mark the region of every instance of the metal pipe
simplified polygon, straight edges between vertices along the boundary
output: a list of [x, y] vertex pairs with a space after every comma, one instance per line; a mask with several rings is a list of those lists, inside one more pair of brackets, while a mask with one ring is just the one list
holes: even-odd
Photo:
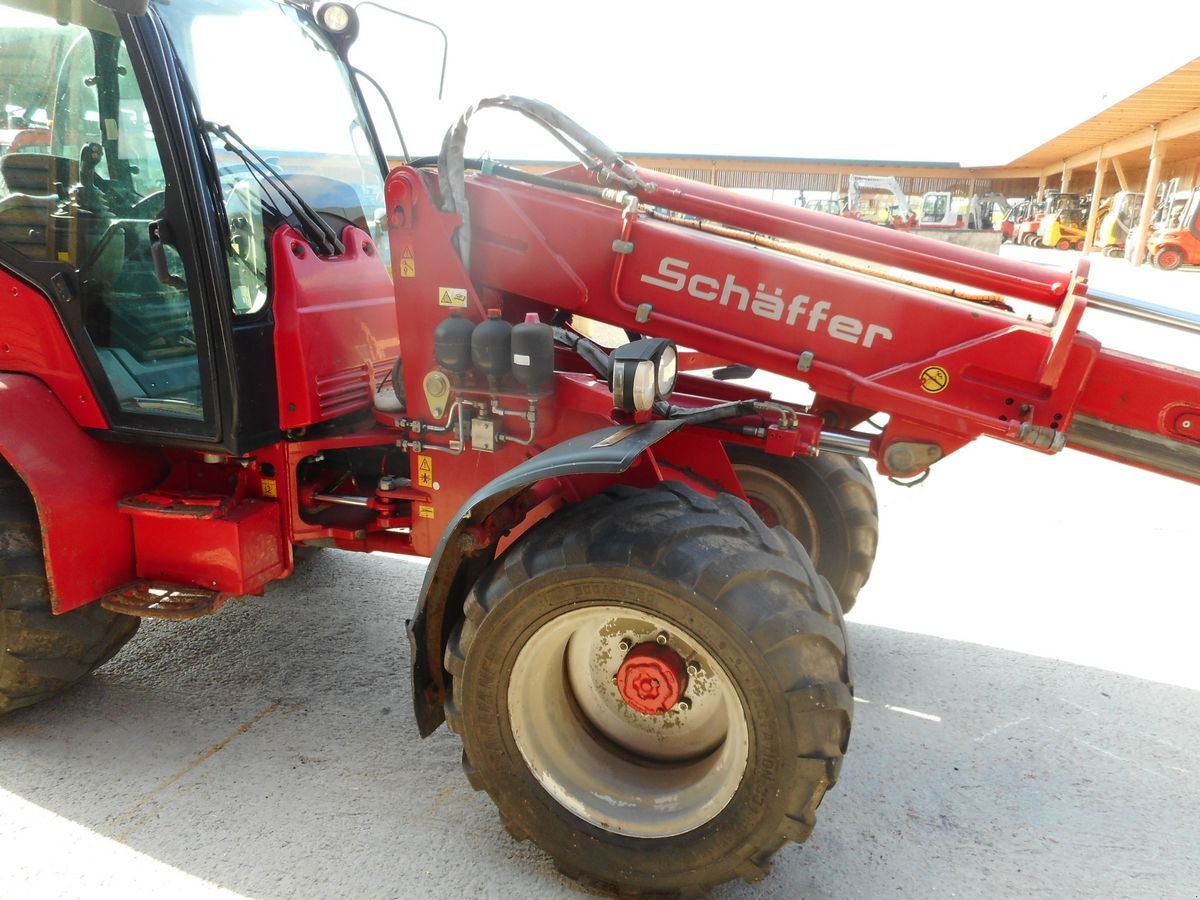
[[1089, 307], [1141, 320], [1148, 321], [1195, 333], [1200, 333], [1200, 315], [1158, 305], [1089, 287], [1087, 296]]
[[857, 221], [804, 209], [784, 207], [751, 197], [745, 197], [664, 173], [647, 170], [646, 176], [656, 184], [654, 192], [640, 191], [644, 203], [703, 218], [714, 219], [732, 227], [758, 232], [886, 265], [1057, 308], [1061, 306], [1070, 292], [1074, 277], [1087, 277], [1087, 260], [1079, 260], [1075, 270], [1060, 271], [1033, 263], [1003, 258], [970, 248], [936, 242], [916, 234], [908, 234]]
[[360, 507], [369, 507], [369, 498], [357, 496], [341, 495], [314, 493], [312, 496], [314, 500], [331, 504]]
[[870, 457], [874, 441], [873, 438], [852, 432], [822, 431], [818, 446], [820, 450], [852, 456], [861, 457]]

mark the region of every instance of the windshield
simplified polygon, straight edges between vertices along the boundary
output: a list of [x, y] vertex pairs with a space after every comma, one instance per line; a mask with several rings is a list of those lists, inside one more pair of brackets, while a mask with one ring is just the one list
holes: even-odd
[[[156, 3], [155, 8], [166, 26], [194, 90], [201, 116], [209, 122], [229, 127], [339, 230], [349, 222], [371, 233], [387, 259], [386, 231], [377, 225], [382, 221], [384, 178], [344, 67], [326, 38], [304, 12], [281, 0], [225, 0], [184, 4]], [[266, 223], [277, 224], [279, 212], [263, 194], [261, 180], [221, 139], [209, 136], [220, 174], [231, 231], [230, 276], [234, 284], [235, 312], [254, 313], [266, 302]]]

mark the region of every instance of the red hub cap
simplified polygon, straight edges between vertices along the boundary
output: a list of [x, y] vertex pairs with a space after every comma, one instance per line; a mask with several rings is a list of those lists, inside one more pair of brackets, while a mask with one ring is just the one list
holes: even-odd
[[655, 715], [667, 712], [674, 708], [684, 693], [687, 683], [686, 665], [681, 656], [671, 648], [652, 642], [646, 642], [633, 647], [628, 653], [617, 674], [617, 684], [623, 698], [635, 711], [647, 715]]

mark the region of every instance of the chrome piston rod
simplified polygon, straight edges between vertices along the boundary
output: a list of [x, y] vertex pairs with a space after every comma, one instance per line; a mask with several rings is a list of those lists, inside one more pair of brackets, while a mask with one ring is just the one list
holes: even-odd
[[1141, 320], [1154, 322], [1194, 333], [1200, 333], [1200, 315], [1135, 299], [1089, 287], [1087, 297], [1089, 307]]

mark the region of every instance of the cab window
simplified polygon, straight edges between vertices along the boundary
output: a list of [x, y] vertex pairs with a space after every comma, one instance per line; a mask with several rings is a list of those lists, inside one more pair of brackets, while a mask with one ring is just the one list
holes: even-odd
[[0, 133], [0, 243], [29, 260], [66, 266], [73, 272], [86, 335], [116, 403], [116, 418], [154, 416], [182, 423], [172, 430], [196, 431], [207, 410], [194, 310], [182, 259], [166, 241], [157, 240], [168, 186], [151, 122], [124, 43], [111, 13], [90, 3], [76, 22], [59, 22], [47, 16], [0, 7], [0, 38], [5, 64], [0, 71], [0, 97], [7, 98]]

